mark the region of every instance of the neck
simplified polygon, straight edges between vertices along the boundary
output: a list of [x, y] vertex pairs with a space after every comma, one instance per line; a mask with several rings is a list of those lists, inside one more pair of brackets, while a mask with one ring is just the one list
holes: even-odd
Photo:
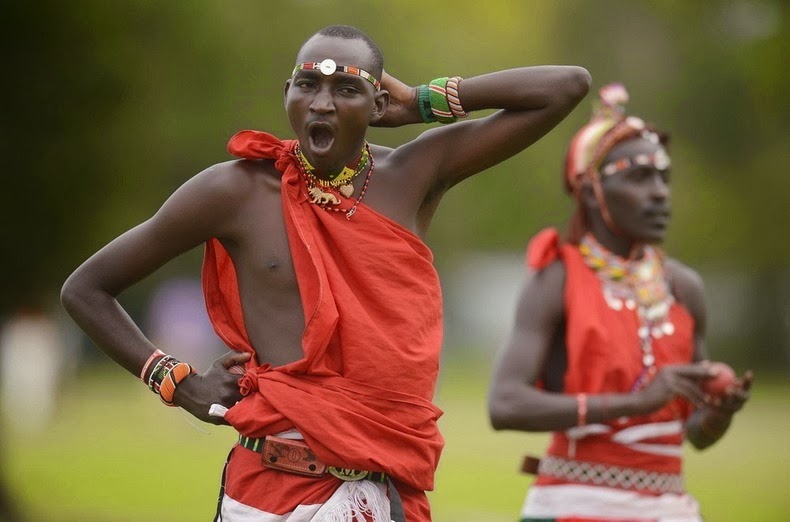
[[635, 259], [641, 257], [644, 245], [643, 243], [634, 241], [617, 234], [609, 229], [602, 220], [594, 220], [590, 228], [590, 232], [599, 244], [614, 254], [625, 259]]
[[345, 158], [342, 163], [330, 166], [322, 165], [323, 162], [310, 160], [305, 153], [300, 144], [299, 148], [305, 169], [315, 176], [327, 180], [331, 180], [343, 175], [349, 175], [358, 168], [364, 168], [363, 160], [366, 154], [366, 148], [367, 142], [363, 142], [361, 145]]

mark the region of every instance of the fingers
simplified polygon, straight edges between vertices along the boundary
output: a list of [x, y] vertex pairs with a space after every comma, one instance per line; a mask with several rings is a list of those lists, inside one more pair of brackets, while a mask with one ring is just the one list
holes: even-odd
[[740, 388], [745, 391], [749, 391], [751, 387], [753, 380], [753, 372], [750, 370], [746, 370], [743, 376], [740, 380]]
[[252, 354], [245, 352], [231, 352], [220, 358], [221, 365], [226, 369], [229, 369], [234, 366], [241, 365], [247, 362], [250, 358]]

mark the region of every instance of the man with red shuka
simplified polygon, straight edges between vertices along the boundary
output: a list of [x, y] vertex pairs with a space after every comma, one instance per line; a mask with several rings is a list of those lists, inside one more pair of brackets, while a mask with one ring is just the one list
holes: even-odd
[[629, 95], [621, 84], [611, 84], [601, 88], [599, 106], [590, 122], [573, 137], [566, 159], [565, 186], [578, 203], [564, 240], [555, 229], [546, 229], [531, 239], [527, 252], [528, 274], [519, 296], [513, 330], [497, 362], [490, 389], [489, 412], [493, 428], [554, 433], [543, 458], [525, 457], [523, 471], [538, 474], [522, 508], [521, 521], [701, 521], [697, 503], [683, 488], [681, 446], [685, 435], [698, 450], [710, 446], [726, 433], [734, 413], [745, 404], [752, 377], [749, 371], [722, 397], [709, 397], [700, 385], [715, 374], [706, 360], [703, 285], [698, 273], [665, 255], [654, 245], [664, 240], [670, 214], [668, 137], [623, 111]]
[[[426, 491], [431, 489], [443, 441], [436, 424], [441, 412], [432, 404], [442, 339], [442, 298], [432, 254], [423, 239], [442, 196], [454, 185], [524, 150], [558, 124], [588, 92], [590, 77], [584, 68], [569, 66], [521, 67], [468, 78], [442, 77], [411, 88], [384, 71], [381, 51], [363, 32], [349, 26], [331, 26], [310, 37], [300, 48], [292, 74], [285, 84], [285, 110], [297, 139], [284, 141], [262, 131], [241, 131], [231, 138], [227, 149], [241, 159], [211, 166], [182, 185], [153, 217], [112, 241], [76, 270], [62, 288], [62, 302], [71, 315], [97, 345], [169, 404], [179, 406], [203, 421], [230, 425], [240, 434], [226, 464], [216, 520], [228, 521], [431, 520]], [[206, 305], [215, 330], [233, 351], [201, 374], [155, 347], [123, 311], [115, 296], [175, 257], [205, 243], [203, 282]], [[395, 149], [366, 142], [369, 125], [386, 127], [436, 122], [449, 124], [481, 109], [500, 109], [490, 115], [434, 128]]]

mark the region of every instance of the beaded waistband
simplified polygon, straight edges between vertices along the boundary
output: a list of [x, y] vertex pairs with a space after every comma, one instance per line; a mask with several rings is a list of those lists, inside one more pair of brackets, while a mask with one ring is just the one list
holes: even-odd
[[655, 493], [681, 493], [685, 492], [683, 477], [678, 474], [653, 472], [640, 469], [614, 466], [578, 461], [552, 456], [543, 456], [538, 467], [538, 474], [554, 478], [561, 479], [573, 482]]

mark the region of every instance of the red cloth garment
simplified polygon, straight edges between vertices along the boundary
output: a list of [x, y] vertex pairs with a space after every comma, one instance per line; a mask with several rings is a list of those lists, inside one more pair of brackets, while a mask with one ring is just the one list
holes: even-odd
[[[435, 471], [444, 442], [436, 426], [441, 411], [432, 404], [442, 338], [442, 294], [430, 249], [412, 232], [361, 203], [350, 221], [343, 213], [329, 212], [311, 203], [293, 151], [297, 141], [284, 141], [260, 131], [240, 131], [229, 142], [228, 151], [245, 159], [274, 159], [276, 169], [282, 173], [281, 192], [284, 218], [304, 312], [305, 327], [302, 339], [304, 359], [279, 367], [250, 363], [241, 383], [246, 397], [228, 411], [225, 418], [244, 436], [261, 437], [296, 427], [319, 459], [328, 465], [385, 472], [399, 482], [421, 492], [433, 488]], [[216, 238], [206, 244], [203, 271], [204, 292], [210, 318], [218, 335], [234, 350], [255, 354], [246, 332], [235, 270], [231, 258]], [[345, 208], [352, 201], [341, 198]], [[235, 468], [232, 458], [227, 473]]]
[[[636, 310], [611, 308], [604, 299], [601, 283], [595, 272], [587, 266], [577, 246], [561, 242], [555, 229], [547, 229], [535, 236], [528, 246], [527, 261], [531, 269], [540, 270], [558, 259], [564, 264], [566, 272], [564, 294], [566, 325], [567, 368], [564, 377], [564, 392], [570, 394], [628, 393], [642, 370], [642, 354], [637, 330], [639, 322]], [[568, 432], [554, 432], [547, 454], [565, 459], [668, 474], [680, 474], [682, 466], [681, 445], [683, 440], [682, 425], [691, 413], [691, 404], [679, 398], [650, 415], [613, 420], [601, 425], [601, 429], [572, 441], [568, 438]], [[687, 309], [675, 300], [667, 316], [674, 326], [674, 333], [651, 340], [657, 368], [667, 365], [692, 362], [694, 322]], [[566, 480], [539, 474], [536, 485], [568, 483]]]

